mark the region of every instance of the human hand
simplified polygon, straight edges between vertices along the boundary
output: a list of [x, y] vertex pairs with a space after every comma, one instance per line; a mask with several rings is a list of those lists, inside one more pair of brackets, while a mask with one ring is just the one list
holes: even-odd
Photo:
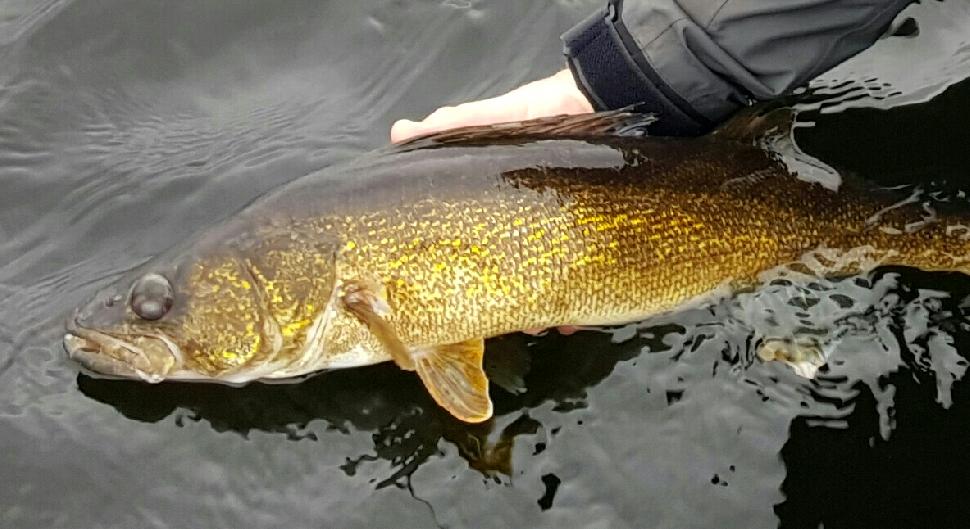
[[390, 134], [392, 142], [399, 143], [414, 137], [440, 131], [464, 126], [479, 125], [516, 121], [567, 114], [572, 115], [593, 112], [591, 104], [577, 87], [570, 71], [563, 70], [550, 77], [526, 84], [507, 93], [493, 98], [459, 104], [453, 107], [440, 107], [421, 121], [399, 120], [393, 124]]

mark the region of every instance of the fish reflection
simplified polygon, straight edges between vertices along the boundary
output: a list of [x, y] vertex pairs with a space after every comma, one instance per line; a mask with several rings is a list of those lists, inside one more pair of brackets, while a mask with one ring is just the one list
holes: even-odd
[[[781, 527], [964, 527], [970, 512], [965, 493], [970, 486], [970, 427], [970, 387], [965, 376], [970, 354], [970, 327], [969, 323], [970, 277], [954, 274], [903, 273], [898, 286], [886, 295], [895, 302], [882, 305], [883, 318], [891, 321], [885, 343], [887, 352], [901, 361], [897, 369], [887, 371], [872, 367], [873, 355], [861, 355], [852, 366], [852, 358], [823, 370], [811, 388], [817, 411], [798, 416], [791, 423], [789, 438], [780, 452], [788, 473], [780, 488], [787, 499], [774, 507]], [[914, 313], [926, 309], [922, 316]]]
[[484, 368], [496, 384], [491, 388], [497, 418], [478, 425], [462, 422], [434, 404], [417, 379], [389, 365], [329, 372], [295, 384], [252, 384], [239, 388], [217, 385], [185, 383], [146, 385], [134, 381], [97, 379], [80, 373], [77, 386], [84, 395], [112, 406], [128, 418], [155, 423], [175, 414], [177, 423], [187, 420], [206, 421], [216, 432], [231, 431], [245, 436], [254, 431], [280, 433], [292, 440], [319, 440], [321, 430], [348, 433], [354, 431], [373, 432], [373, 451], [348, 458], [341, 470], [352, 476], [361, 465], [380, 460], [390, 462], [395, 472], [378, 482], [376, 486], [401, 485], [423, 462], [440, 453], [439, 440], [453, 444], [474, 470], [496, 479], [512, 474], [512, 448], [521, 437], [537, 436], [544, 426], [529, 415], [529, 409], [550, 401], [564, 411], [585, 404], [586, 389], [602, 381], [619, 362], [638, 356], [644, 340], [631, 340], [615, 345], [609, 333], [585, 332], [567, 338], [554, 333], [542, 338], [512, 335], [490, 340]]

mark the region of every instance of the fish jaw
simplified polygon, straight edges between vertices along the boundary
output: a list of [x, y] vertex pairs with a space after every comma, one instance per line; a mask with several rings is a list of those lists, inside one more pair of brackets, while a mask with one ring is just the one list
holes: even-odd
[[163, 336], [142, 336], [140, 345], [121, 337], [80, 326], [73, 317], [68, 323], [63, 340], [64, 347], [70, 358], [78, 362], [88, 371], [99, 377], [137, 379], [150, 383], [157, 383], [167, 378], [170, 373], [182, 365], [182, 355], [177, 345]]
[[[216, 383], [234, 386], [242, 386], [251, 382], [285, 383], [301, 381], [305, 376], [328, 370], [358, 367], [379, 363], [387, 359], [361, 345], [320, 365], [292, 366], [282, 363], [263, 364], [231, 373], [213, 376], [182, 368], [179, 362], [163, 372], [151, 372], [145, 369], [139, 369], [102, 352], [104, 346], [124, 348], [126, 354], [146, 356], [142, 349], [97, 331], [75, 330], [64, 335], [63, 342], [69, 357], [82, 365], [85, 371], [98, 378], [133, 379], [155, 384], [163, 381]], [[172, 359], [180, 358], [173, 352]]]
[[245, 367], [235, 371], [211, 375], [188, 369], [183, 361], [183, 353], [173, 341], [161, 335], [141, 336], [142, 340], [150, 340], [151, 348], [137, 345], [130, 338], [84, 327], [73, 316], [66, 324], [67, 331], [63, 337], [63, 346], [69, 357], [80, 364], [86, 373], [99, 378], [139, 380], [154, 384], [164, 381], [217, 383], [233, 386], [242, 386], [251, 382], [285, 383], [298, 382], [308, 375], [327, 370], [365, 366], [387, 361], [389, 357], [362, 344], [355, 345], [346, 351], [335, 352], [328, 349], [325, 337], [327, 326], [333, 315], [331, 310], [325, 310], [316, 318], [305, 345], [296, 356], [297, 360], [283, 359]]

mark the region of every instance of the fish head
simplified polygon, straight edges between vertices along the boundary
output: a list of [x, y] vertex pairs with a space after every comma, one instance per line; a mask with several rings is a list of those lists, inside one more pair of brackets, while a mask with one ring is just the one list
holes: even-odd
[[236, 382], [232, 375], [257, 364], [264, 364], [279, 348], [279, 337], [266, 323], [271, 319], [244, 258], [235, 252], [225, 251], [200, 257], [190, 253], [168, 262], [153, 262], [126, 275], [115, 284], [96, 294], [92, 300], [78, 309], [68, 323], [64, 343], [68, 354], [89, 370], [104, 376], [139, 379], [154, 383], [167, 379]]

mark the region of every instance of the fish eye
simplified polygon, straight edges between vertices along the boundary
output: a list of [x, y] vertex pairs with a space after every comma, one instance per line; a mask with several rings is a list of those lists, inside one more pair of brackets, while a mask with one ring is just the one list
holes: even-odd
[[152, 321], [162, 318], [172, 307], [174, 300], [174, 292], [170, 283], [163, 275], [151, 273], [140, 278], [134, 283], [131, 294], [130, 306], [134, 313], [142, 319]]

